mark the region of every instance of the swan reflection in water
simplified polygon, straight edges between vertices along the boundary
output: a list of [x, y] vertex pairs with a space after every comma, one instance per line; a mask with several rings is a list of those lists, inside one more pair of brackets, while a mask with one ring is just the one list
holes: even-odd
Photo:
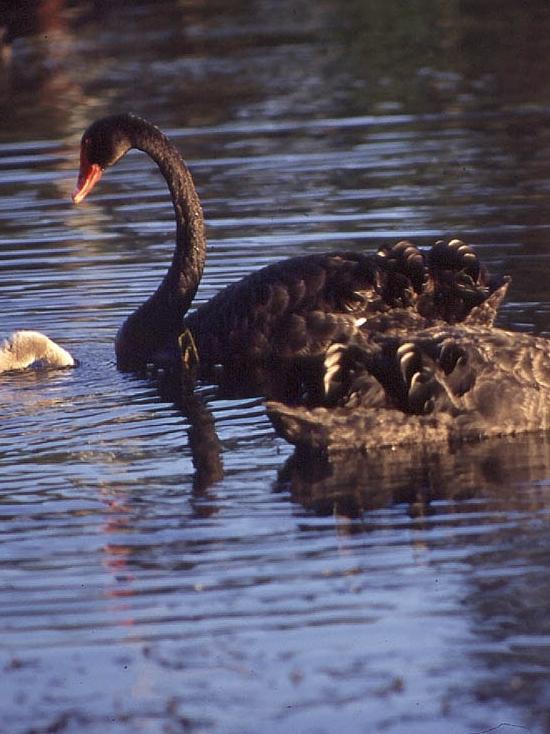
[[[437, 444], [409, 445], [362, 452], [354, 451], [330, 453], [297, 448], [279, 470], [272, 490], [277, 493], [288, 493], [291, 500], [315, 515], [357, 520], [349, 527], [358, 533], [368, 528], [368, 512], [400, 504], [407, 505], [409, 516], [419, 518], [434, 513], [436, 503], [445, 502], [446, 512], [456, 512], [459, 516], [461, 503], [467, 508], [470, 500], [482, 500], [495, 508], [532, 512], [550, 507], [550, 494], [547, 490], [550, 479], [550, 436], [541, 432], [514, 437], [490, 438], [483, 441], [463, 442], [454, 446]], [[194, 492], [198, 495], [223, 478], [223, 446], [216, 432], [215, 419], [205, 396], [196, 390], [196, 385], [185, 373], [161, 372], [155, 379], [161, 397], [176, 406], [188, 424], [189, 445], [195, 467]]]
[[199, 497], [212, 485], [223, 478], [224, 474], [222, 446], [216, 430], [214, 416], [203, 396], [197, 391], [195, 382], [191, 374], [183, 370], [157, 371], [152, 378], [162, 400], [173, 404], [188, 424], [187, 433], [188, 443], [195, 472], [193, 480], [192, 492], [194, 497]]
[[[322, 516], [331, 515], [368, 520], [368, 512], [399, 504], [407, 505], [410, 517], [420, 517], [433, 512], [434, 502], [446, 502], [445, 512], [461, 510], [452, 504], [480, 498], [504, 509], [533, 511], [550, 507], [550, 437], [538, 434], [511, 438], [490, 439], [480, 442], [464, 443], [452, 448], [433, 446], [404, 446], [394, 449], [383, 449], [365, 454], [350, 452], [329, 455], [297, 449], [280, 470], [273, 489], [278, 492], [288, 492], [292, 500], [315, 514]], [[366, 527], [360, 524], [354, 527], [359, 531]]]

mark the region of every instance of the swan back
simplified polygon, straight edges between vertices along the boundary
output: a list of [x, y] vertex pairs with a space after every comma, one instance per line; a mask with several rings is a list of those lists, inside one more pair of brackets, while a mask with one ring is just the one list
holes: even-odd
[[0, 372], [23, 369], [37, 363], [44, 367], [58, 368], [75, 366], [75, 361], [71, 354], [40, 332], [21, 330], [14, 333], [0, 344]]

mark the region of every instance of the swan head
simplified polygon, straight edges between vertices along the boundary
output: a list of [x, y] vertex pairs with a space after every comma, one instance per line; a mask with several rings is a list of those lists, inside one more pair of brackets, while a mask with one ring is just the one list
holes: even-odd
[[30, 331], [17, 331], [0, 344], [0, 373], [8, 371], [23, 369], [36, 364], [46, 368], [61, 368], [78, 366], [71, 354], [40, 332]]
[[100, 179], [105, 169], [116, 164], [135, 144], [135, 133], [146, 123], [137, 116], [129, 114], [122, 114], [108, 116], [100, 119], [91, 124], [84, 133], [81, 140], [80, 155], [80, 166], [77, 187], [72, 196], [73, 202], [77, 204], [83, 201]]

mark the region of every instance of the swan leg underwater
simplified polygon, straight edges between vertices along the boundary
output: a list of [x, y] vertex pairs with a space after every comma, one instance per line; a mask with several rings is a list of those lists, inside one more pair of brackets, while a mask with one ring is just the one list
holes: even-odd
[[[118, 367], [124, 371], [141, 370], [148, 365], [182, 365], [181, 341], [190, 347], [184, 356], [191, 357], [204, 373], [218, 365], [244, 379], [264, 372], [274, 374], [274, 382], [283, 381], [283, 376], [319, 360], [332, 343], [362, 331], [407, 331], [471, 319], [492, 319], [496, 306], [483, 310], [483, 305], [491, 298], [503, 298], [506, 280], [489, 278], [471, 248], [458, 240], [437, 243], [429, 252], [423, 252], [406, 241], [380, 248], [376, 255], [350, 251], [308, 255], [280, 261], [252, 273], [222, 290], [209, 301], [189, 313], [204, 268], [207, 242], [201, 205], [189, 169], [175, 145], [154, 125], [129, 113], [97, 119], [83, 134], [80, 149], [80, 170], [73, 200], [77, 205], [88, 196], [107, 168], [114, 165], [133, 147], [145, 152], [156, 163], [169, 188], [176, 219], [176, 241], [170, 266], [156, 291], [126, 319], [118, 331], [115, 346]], [[263, 387], [258, 394], [270, 395], [270, 388]]]
[[76, 366], [77, 362], [68, 351], [64, 349], [45, 335], [35, 331], [21, 330], [15, 332], [0, 344], [0, 373], [9, 371], [20, 370], [33, 366], [37, 366], [41, 368], [63, 368]]

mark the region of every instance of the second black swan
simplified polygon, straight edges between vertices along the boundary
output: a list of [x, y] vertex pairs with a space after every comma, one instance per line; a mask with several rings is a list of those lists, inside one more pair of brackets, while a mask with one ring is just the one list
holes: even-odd
[[346, 343], [334, 343], [326, 352], [320, 393], [324, 397], [311, 404], [292, 405], [268, 401], [268, 412], [278, 432], [287, 440], [299, 446], [315, 450], [374, 449], [412, 444], [454, 443], [550, 429], [550, 340], [491, 327], [458, 325], [433, 328], [399, 336], [380, 334], [354, 336]]
[[116, 339], [117, 364], [121, 370], [138, 370], [150, 363], [160, 365], [173, 364], [190, 355], [203, 367], [220, 364], [239, 375], [246, 375], [253, 365], [282, 375], [286, 367], [321, 356], [331, 343], [361, 330], [381, 332], [410, 331], [436, 324], [462, 322], [491, 323], [506, 289], [506, 282], [488, 279], [472, 249], [458, 240], [437, 243], [426, 255], [406, 241], [380, 249], [376, 255], [342, 252], [295, 257], [270, 265], [225, 288], [207, 303], [188, 314], [203, 271], [206, 249], [206, 238], [201, 205], [188, 168], [176, 147], [152, 124], [132, 114], [105, 117], [92, 124], [82, 136], [78, 184], [72, 200], [79, 204], [90, 192], [106, 168], [117, 163], [132, 147], [144, 151], [156, 162], [169, 187], [176, 217], [176, 241], [172, 261], [158, 289], [122, 324]]

